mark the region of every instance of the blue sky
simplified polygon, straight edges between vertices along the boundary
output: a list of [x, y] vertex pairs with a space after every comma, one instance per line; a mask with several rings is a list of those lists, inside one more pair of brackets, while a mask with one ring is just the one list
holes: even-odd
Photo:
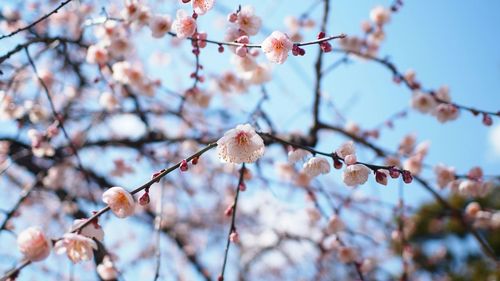
[[[379, 52], [380, 57], [388, 56], [401, 70], [414, 69], [425, 88], [436, 88], [442, 85], [450, 86], [452, 99], [458, 103], [493, 111], [500, 110], [500, 19], [500, 2], [456, 1], [451, 0], [431, 1], [432, 0], [407, 1], [399, 13], [395, 14], [386, 29], [387, 37]], [[394, 150], [404, 134], [415, 132], [420, 140], [430, 140], [432, 144], [425, 162], [430, 164], [445, 163], [456, 167], [458, 171], [464, 173], [472, 166], [479, 165], [484, 168], [486, 174], [500, 174], [500, 132], [500, 118], [494, 118], [494, 126], [490, 128], [482, 125], [479, 118], [463, 111], [459, 120], [442, 125], [434, 119], [411, 110], [408, 118], [396, 121], [395, 130], [385, 130], [377, 144]], [[394, 113], [408, 107], [411, 94], [405, 87], [393, 84], [389, 70], [372, 62], [354, 60], [351, 64], [341, 66], [326, 76], [323, 85], [324, 92], [347, 119], [357, 122], [367, 129], [376, 125]], [[312, 84], [306, 81], [313, 81], [313, 65], [316, 55], [314, 48], [307, 48], [306, 57], [290, 57], [286, 65], [273, 67], [274, 81], [268, 87], [270, 99], [265, 106], [278, 126], [284, 131], [299, 130], [305, 132], [310, 124], [310, 109], [313, 98]], [[361, 21], [367, 19], [370, 9], [379, 4], [387, 6], [393, 1], [343, 0], [332, 0], [332, 9], [328, 33], [333, 34], [345, 33], [359, 35]], [[140, 55], [150, 73], [161, 77], [166, 86], [176, 89], [187, 88], [190, 82], [187, 78], [190, 68], [184, 62], [192, 60], [188, 46], [186, 42], [184, 56], [172, 58], [170, 71], [146, 65], [150, 54], [157, 51], [168, 52], [168, 44], [158, 44], [138, 45]], [[257, 13], [264, 19], [265, 27], [270, 30], [285, 30], [283, 20], [286, 15], [299, 15], [310, 1], [256, 1], [241, 2], [241, 4], [255, 4]], [[208, 72], [231, 68], [228, 51], [220, 55], [212, 45], [201, 53], [201, 60]], [[223, 38], [223, 31], [212, 22], [225, 19], [225, 15], [212, 12], [200, 19], [200, 23], [209, 33], [209, 38]], [[380, 189], [371, 182], [362, 188], [362, 192], [378, 195], [385, 200], [395, 203], [397, 199], [396, 184], [391, 184], [387, 189]], [[237, 113], [239, 109], [248, 112], [259, 97], [259, 89], [254, 88], [250, 94], [235, 101], [235, 113], [243, 119], [245, 115]], [[405, 191], [412, 204], [430, 199], [429, 195], [416, 186]], [[323, 134], [319, 149], [330, 150], [344, 140], [339, 136]], [[174, 15], [175, 9], [170, 3], [179, 1], [152, 2], [157, 9]], [[19, 39], [0, 40], [0, 54], [11, 48]], [[322, 118], [326, 121], [336, 122], [332, 109], [322, 107]], [[324, 65], [328, 65], [340, 58], [340, 54], [326, 54]], [[131, 177], [122, 180], [130, 184], [142, 182], [144, 177]], [[6, 134], [10, 126], [0, 122], [0, 134]], [[238, 2], [218, 0], [217, 3], [229, 7]], [[316, 31], [305, 35], [305, 41], [316, 38]], [[254, 40], [261, 41], [268, 35], [262, 31]], [[317, 7], [311, 15], [318, 20], [321, 11]], [[7, 5], [19, 5], [20, 1], [6, 1]], [[93, 0], [99, 7], [109, 2]], [[300, 67], [300, 76], [291, 67]], [[361, 153], [359, 157], [370, 157], [369, 153]], [[181, 68], [172, 70], [172, 64]], [[96, 156], [89, 156], [89, 163]], [[432, 174], [426, 173], [427, 177], [432, 178]], [[339, 173], [332, 177], [339, 178]], [[497, 144], [495, 151], [493, 143]], [[144, 170], [149, 171], [149, 165]]]

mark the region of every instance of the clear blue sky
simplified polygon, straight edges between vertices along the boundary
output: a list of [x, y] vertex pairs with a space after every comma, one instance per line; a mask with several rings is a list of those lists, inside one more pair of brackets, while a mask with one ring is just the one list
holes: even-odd
[[[403, 71], [410, 68], [415, 69], [418, 78], [426, 88], [436, 88], [442, 85], [450, 86], [452, 99], [458, 103], [493, 111], [500, 110], [500, 32], [499, 1], [412, 0], [407, 1], [399, 13], [395, 14], [386, 29], [387, 38], [379, 52], [380, 57], [388, 56]], [[494, 153], [489, 138], [492, 128], [500, 125], [500, 118], [494, 118], [494, 126], [490, 128], [483, 126], [479, 119], [464, 111], [457, 121], [442, 125], [433, 118], [411, 111], [408, 118], [396, 122], [394, 131], [385, 131], [378, 143], [389, 149], [395, 149], [403, 134], [415, 132], [420, 140], [430, 140], [432, 144], [425, 162], [430, 164], [443, 163], [455, 166], [459, 172], [465, 173], [472, 166], [481, 165], [487, 174], [500, 174], [500, 155]], [[387, 117], [408, 106], [411, 94], [405, 87], [393, 84], [390, 72], [382, 66], [371, 62], [356, 60], [351, 64], [341, 66], [326, 77], [323, 83], [323, 89], [344, 116], [368, 128], [378, 124]], [[310, 109], [313, 98], [313, 85], [307, 81], [313, 81], [313, 63], [317, 53], [308, 47], [306, 56], [302, 58], [290, 57], [286, 65], [274, 67], [274, 81], [267, 87], [271, 97], [266, 105], [278, 127], [287, 131], [300, 130], [306, 132], [310, 121]], [[393, 1], [345, 0], [331, 0], [332, 8], [328, 34], [342, 33], [360, 35], [360, 22], [367, 18], [371, 8], [379, 4], [387, 6]], [[237, 2], [229, 0], [218, 0], [217, 3], [229, 7], [236, 4], [255, 4], [257, 13], [264, 19], [265, 27], [271, 30], [285, 30], [283, 20], [286, 15], [298, 15], [314, 0], [302, 1], [257, 1]], [[150, 72], [162, 77], [166, 86], [176, 89], [187, 88], [190, 82], [186, 77], [190, 70], [181, 63], [191, 59], [189, 47], [185, 44], [185, 57], [172, 59], [180, 68], [166, 71], [147, 66]], [[212, 45], [201, 53], [201, 60], [208, 72], [230, 68], [228, 51], [220, 56]], [[200, 19], [200, 25], [209, 32], [209, 38], [223, 38], [223, 30], [215, 30], [214, 19], [226, 17], [214, 11]], [[387, 201], [396, 202], [397, 196], [395, 183], [385, 190], [368, 183], [364, 188], [364, 192], [378, 194]], [[412, 204], [431, 198], [418, 187], [411, 187], [406, 193]], [[168, 45], [152, 44], [148, 46], [140, 46], [142, 56], [146, 59], [151, 52], [168, 50]], [[329, 150], [341, 142], [343, 138], [324, 135], [328, 142], [320, 142], [320, 149]], [[151, 1], [155, 7], [174, 16], [175, 10], [170, 3], [179, 1], [165, 1], [161, 4]], [[18, 39], [0, 41], [0, 54], [11, 48]], [[323, 120], [335, 120], [333, 112], [324, 106], [322, 113]], [[325, 65], [340, 59], [340, 54], [326, 54]], [[141, 183], [144, 177], [131, 177], [123, 180], [130, 184]], [[259, 96], [257, 87], [252, 92], [250, 100], [256, 101]], [[2, 5], [20, 5], [21, 1], [2, 1]], [[300, 78], [292, 68], [298, 65], [304, 74]], [[240, 104], [241, 108], [248, 111], [252, 109], [251, 103]], [[321, 9], [317, 8], [312, 14], [314, 19], [319, 19]], [[305, 35], [305, 41], [316, 38], [315, 32]], [[7, 124], [0, 123], [0, 134], [5, 134]], [[268, 34], [261, 32], [254, 40], [261, 41]], [[108, 1], [94, 1], [99, 7], [107, 5]], [[362, 152], [359, 157], [368, 156]], [[147, 176], [149, 167], [144, 169]]]

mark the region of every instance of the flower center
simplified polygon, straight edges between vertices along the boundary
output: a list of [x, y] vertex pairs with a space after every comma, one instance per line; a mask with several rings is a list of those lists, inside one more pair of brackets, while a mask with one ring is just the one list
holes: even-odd
[[235, 139], [238, 145], [244, 145], [248, 144], [249, 140], [248, 136], [246, 132], [240, 131], [240, 133], [239, 131], [235, 137]]

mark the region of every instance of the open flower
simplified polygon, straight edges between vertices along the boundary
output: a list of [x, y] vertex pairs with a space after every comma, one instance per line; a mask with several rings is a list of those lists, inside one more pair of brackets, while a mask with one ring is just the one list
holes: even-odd
[[135, 209], [135, 205], [134, 200], [131, 194], [121, 187], [112, 187], [104, 192], [102, 196], [102, 201], [108, 204], [111, 210], [116, 216], [120, 218], [124, 218], [129, 216], [133, 214]]
[[350, 165], [345, 168], [343, 175], [343, 179], [344, 183], [348, 186], [356, 186], [362, 184], [364, 184], [367, 180], [370, 173], [370, 169], [363, 165], [359, 164], [353, 164], [355, 165]]
[[214, 5], [215, 0], [192, 0], [192, 4], [194, 12], [200, 15], [202, 15], [204, 14], [211, 9]]
[[245, 162], [246, 163], [253, 163], [263, 155], [265, 148], [262, 138], [257, 134], [252, 126], [248, 124], [238, 125], [237, 127], [226, 132], [223, 137], [218, 140], [218, 154], [220, 159], [227, 162], [238, 164]]
[[309, 176], [310, 177], [315, 177], [321, 174], [325, 174], [329, 172], [330, 172], [330, 165], [327, 159], [326, 159], [322, 157], [313, 157], [303, 165], [303, 172]]
[[375, 23], [380, 26], [384, 25], [385, 23], [389, 22], [390, 18], [390, 11], [382, 6], [377, 6], [370, 11], [370, 19]]
[[236, 164], [247, 163], [251, 163], [257, 161], [264, 153], [264, 142], [260, 136], [255, 131], [253, 127], [248, 124], [239, 125], [234, 129], [227, 131], [222, 138], [217, 141], [217, 148], [220, 159], [227, 162]]
[[172, 22], [170, 16], [166, 15], [157, 15], [153, 17], [152, 17], [149, 22], [149, 26], [152, 32], [152, 36], [155, 38], [159, 38], [163, 37], [166, 33], [170, 31], [172, 24]]
[[436, 102], [434, 98], [430, 95], [420, 92], [414, 92], [413, 95], [411, 102], [411, 107], [422, 113], [428, 113], [433, 111], [436, 106]]
[[93, 259], [93, 249], [97, 250], [97, 246], [96, 242], [89, 238], [82, 235], [77, 234], [73, 233], [66, 233], [61, 240], [57, 241], [54, 248], [57, 254], [61, 254], [66, 253], [68, 257], [73, 263], [77, 263], [81, 261], [87, 261]]
[[238, 14], [236, 19], [239, 29], [243, 31], [249, 35], [256, 35], [259, 30], [261, 26], [261, 19], [257, 16], [255, 15], [254, 10], [252, 6], [243, 6]]
[[298, 148], [300, 149], [293, 149], [288, 152], [288, 159], [289, 163], [295, 163], [299, 161], [303, 161], [304, 159], [309, 157], [313, 155], [308, 151], [303, 149]]
[[29, 260], [33, 262], [42, 260], [48, 257], [52, 246], [51, 241], [47, 239], [45, 235], [41, 229], [37, 227], [30, 227], [21, 232], [18, 236], [17, 241], [18, 247], [21, 253]]
[[176, 33], [178, 38], [183, 39], [193, 35], [195, 33], [196, 27], [196, 22], [190, 15], [189, 16], [185, 10], [179, 9], [176, 14], [176, 19], [173, 23], [172, 27], [173, 29]]
[[262, 49], [269, 61], [276, 63], [281, 64], [285, 62], [288, 56], [289, 51], [293, 48], [293, 44], [286, 34], [278, 31], [274, 31], [271, 35], [264, 40], [262, 44]]

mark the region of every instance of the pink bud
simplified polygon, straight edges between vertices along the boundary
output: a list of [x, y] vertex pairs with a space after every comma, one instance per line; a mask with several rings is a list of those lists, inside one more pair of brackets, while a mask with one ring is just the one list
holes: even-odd
[[251, 41], [249, 41], [249, 37], [246, 35], [242, 35], [244, 36], [241, 36], [235, 41], [242, 44], [247, 44]]
[[217, 281], [224, 281], [224, 277], [221, 275], [219, 275], [217, 279]]
[[227, 20], [232, 23], [236, 22], [237, 20], [237, 15], [236, 13], [232, 13], [228, 15]]
[[[156, 178], [158, 176], [163, 172], [165, 171], [163, 168], [162, 170], [153, 174], [152, 179]], [[160, 180], [160, 178], [159, 178], [156, 180], [157, 184]]]
[[357, 158], [356, 155], [352, 154], [348, 155], [344, 158], [344, 160], [347, 166], [348, 165], [352, 165], [356, 163], [357, 162]]
[[236, 243], [236, 244], [240, 242], [239, 238], [239, 234], [235, 231], [233, 231], [230, 235], [229, 239], [230, 239], [231, 242]]
[[188, 165], [186, 160], [184, 160], [186, 159], [182, 160], [180, 166], [180, 170], [184, 172], [188, 170]]
[[325, 32], [321, 31], [320, 33], [319, 31], [317, 38], [320, 39], [324, 38], [326, 36]]
[[491, 126], [493, 122], [493, 121], [490, 115], [486, 113], [483, 113], [483, 121], [482, 119], [483, 124], [487, 126]]
[[375, 174], [375, 176], [377, 183], [384, 185], [387, 185], [387, 175], [384, 173], [380, 171], [376, 171]]
[[411, 172], [407, 170], [404, 170], [402, 171], [403, 181], [408, 184], [412, 182], [413, 178]]
[[218, 50], [219, 53], [223, 53], [224, 51], [224, 47], [221, 45], [219, 45]]
[[193, 19], [197, 19], [198, 15], [196, 12], [193, 12], [192, 17]]
[[321, 42], [320, 45], [321, 50], [326, 53], [330, 52], [332, 51], [332, 47], [330, 43], [328, 42]]
[[244, 45], [242, 46], [240, 46], [236, 48], [236, 51], [235, 51], [238, 56], [242, 57], [246, 57], [246, 55], [248, 51], [247, 47]]
[[343, 165], [341, 161], [337, 158], [335, 157], [333, 161], [333, 164], [335, 165], [333, 165], [335, 169], [341, 169]]
[[229, 217], [230, 216], [232, 215], [233, 210], [233, 206], [231, 205], [232, 206], [228, 206], [225, 211], [224, 214]]
[[243, 192], [246, 191], [246, 187], [245, 183], [240, 183], [239, 188], [239, 190]]
[[141, 206], [145, 206], [145, 205], [149, 204], [150, 200], [149, 194], [150, 193], [146, 192], [139, 198], [139, 203]]
[[399, 177], [400, 173], [398, 169], [396, 167], [392, 167], [389, 169], [389, 173], [392, 179], [393, 177], [394, 179]]
[[198, 161], [199, 161], [199, 157], [194, 157], [191, 161], [192, 165], [197, 165]]

